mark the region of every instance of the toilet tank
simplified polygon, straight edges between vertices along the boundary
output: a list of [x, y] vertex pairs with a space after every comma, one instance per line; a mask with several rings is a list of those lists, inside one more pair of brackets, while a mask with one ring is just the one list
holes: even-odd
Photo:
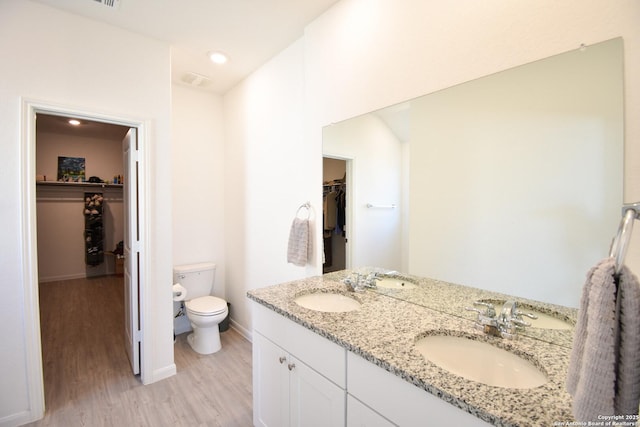
[[213, 263], [198, 263], [184, 265], [174, 266], [173, 271], [173, 282], [181, 284], [187, 291], [186, 299], [190, 300], [194, 298], [211, 295], [215, 277], [215, 271], [216, 265]]

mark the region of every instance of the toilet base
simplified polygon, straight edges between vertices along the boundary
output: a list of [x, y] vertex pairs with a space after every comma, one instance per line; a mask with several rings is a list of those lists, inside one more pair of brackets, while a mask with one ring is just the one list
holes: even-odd
[[221, 349], [221, 344], [218, 324], [216, 324], [212, 327], [206, 328], [200, 328], [194, 327], [194, 332], [187, 336], [187, 341], [193, 350], [202, 355], [215, 353]]

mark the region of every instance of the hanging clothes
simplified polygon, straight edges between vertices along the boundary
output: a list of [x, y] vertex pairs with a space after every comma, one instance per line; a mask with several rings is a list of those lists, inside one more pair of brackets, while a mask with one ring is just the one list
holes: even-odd
[[336, 228], [337, 220], [337, 204], [336, 197], [338, 193], [335, 191], [330, 191], [324, 198], [323, 212], [324, 220], [324, 231], [331, 231]]
[[346, 215], [346, 191], [342, 187], [338, 192], [336, 199], [337, 212], [336, 215], [336, 227], [344, 238], [345, 235]]

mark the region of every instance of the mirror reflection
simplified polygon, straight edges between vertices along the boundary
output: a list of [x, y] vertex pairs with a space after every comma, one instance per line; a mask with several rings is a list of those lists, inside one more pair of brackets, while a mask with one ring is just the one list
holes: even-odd
[[433, 279], [569, 307], [577, 307], [588, 268], [606, 256], [620, 217], [623, 194], [623, 51], [621, 39], [614, 39], [511, 69], [326, 127], [323, 131], [323, 157], [345, 161], [346, 220], [344, 228], [346, 267], [375, 266]]

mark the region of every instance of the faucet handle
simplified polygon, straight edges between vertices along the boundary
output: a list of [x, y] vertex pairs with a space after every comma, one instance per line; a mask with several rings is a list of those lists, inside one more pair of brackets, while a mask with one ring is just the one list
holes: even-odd
[[485, 314], [480, 309], [473, 307], [465, 307], [463, 308], [467, 311], [472, 311], [482, 315], [483, 314]]
[[367, 275], [367, 281], [375, 282], [377, 280], [382, 280], [382, 279], [377, 272], [372, 272]]
[[479, 306], [483, 306], [489, 308], [494, 308], [494, 305], [490, 303], [478, 300], [476, 301], [474, 301], [474, 305]]
[[515, 325], [525, 327], [531, 326], [531, 323], [530, 323], [514, 317], [514, 318], [509, 319], [511, 320], [509, 321]]
[[538, 319], [538, 316], [531, 313], [522, 312], [521, 310], [517, 309], [514, 314], [516, 316], [520, 317], [524, 316], [529, 318], [532, 319]]
[[489, 317], [495, 317], [496, 313], [494, 305], [491, 303], [486, 302], [478, 300], [474, 302], [474, 306], [478, 306], [485, 307], [486, 309], [484, 313], [481, 314], [488, 316]]

